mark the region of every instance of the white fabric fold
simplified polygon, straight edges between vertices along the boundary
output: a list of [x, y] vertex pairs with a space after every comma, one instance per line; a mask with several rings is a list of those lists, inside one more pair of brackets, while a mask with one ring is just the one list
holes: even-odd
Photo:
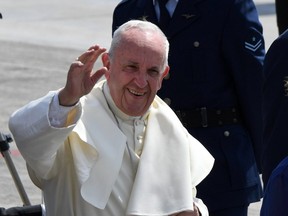
[[[107, 203], [113, 187], [117, 178], [121, 166], [126, 143], [126, 138], [109, 115], [105, 106], [106, 101], [103, 96], [101, 89], [98, 88], [93, 90], [90, 94], [81, 101], [83, 108], [83, 114], [73, 131], [77, 133], [82, 140], [92, 147], [96, 149], [97, 153], [97, 158], [91, 166], [89, 173], [87, 173], [87, 179], [78, 175], [80, 183], [82, 183], [81, 192], [82, 196], [86, 201], [100, 209], [104, 209]], [[78, 166], [84, 156], [76, 153], [74, 156], [75, 160], [79, 161]], [[77, 173], [82, 173], [79, 169]], [[100, 103], [98, 102], [100, 97]], [[95, 122], [100, 122], [96, 124]]]
[[[158, 96], [153, 103], [151, 111], [149, 115], [143, 150], [135, 180], [127, 211], [127, 215], [166, 215], [187, 210], [193, 210], [193, 188], [211, 171], [214, 159], [202, 145], [188, 133], [174, 113]], [[105, 99], [100, 88], [96, 88], [81, 102], [83, 106], [83, 115], [74, 130], [80, 137], [85, 142], [96, 150], [98, 154], [97, 159], [93, 164], [87, 178], [79, 178], [82, 183], [81, 194], [86, 201], [100, 209], [104, 209], [107, 203], [119, 173], [125, 148], [126, 138], [116, 125], [108, 110]], [[103, 124], [95, 124], [95, 122], [100, 122]]]
[[193, 190], [197, 184], [205, 178], [211, 170], [214, 160], [213, 158], [203, 146], [187, 132], [171, 109], [161, 100], [158, 97], [154, 102], [149, 116], [144, 147], [138, 169], [126, 215], [169, 215], [184, 211], [193, 210]]

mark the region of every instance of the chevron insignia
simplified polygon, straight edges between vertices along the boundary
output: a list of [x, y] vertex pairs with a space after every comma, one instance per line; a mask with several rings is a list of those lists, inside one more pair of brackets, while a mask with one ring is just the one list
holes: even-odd
[[253, 43], [245, 42], [245, 48], [252, 51], [253, 52], [257, 51], [257, 49], [262, 45], [262, 41], [260, 38], [257, 42], [254, 37], [253, 40], [252, 38]]

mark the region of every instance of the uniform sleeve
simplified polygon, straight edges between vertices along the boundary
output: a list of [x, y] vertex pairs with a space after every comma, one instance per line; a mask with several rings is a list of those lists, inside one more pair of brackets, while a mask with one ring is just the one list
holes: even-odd
[[260, 169], [260, 157], [262, 149], [262, 130], [263, 126], [262, 117], [262, 97], [263, 73], [263, 64], [265, 52], [265, 49], [261, 23], [259, 22], [258, 13], [252, 0], [235, 0], [226, 24], [223, 36], [222, 46], [226, 64], [231, 73], [230, 75], [234, 82], [235, 90], [238, 96], [238, 102], [244, 124], [247, 129], [249, 134], [252, 138], [253, 146], [258, 166]]

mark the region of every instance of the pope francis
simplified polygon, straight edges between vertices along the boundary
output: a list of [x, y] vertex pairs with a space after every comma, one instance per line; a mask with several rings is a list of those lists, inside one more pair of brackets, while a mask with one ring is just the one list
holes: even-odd
[[[18, 147], [27, 163], [29, 173], [32, 180], [43, 192], [47, 216], [123, 216], [127, 215], [156, 216], [176, 215], [181, 216], [208, 215], [208, 211], [204, 203], [196, 197], [196, 187], [211, 171], [214, 159], [204, 147], [187, 132], [174, 113], [156, 94], [161, 87], [162, 80], [169, 73], [168, 56], [169, 44], [165, 36], [158, 27], [149, 22], [132, 20], [120, 26], [114, 34], [109, 52], [98, 45], [92, 46], [72, 63], [68, 72], [66, 84], [61, 90], [49, 92], [46, 96], [31, 102], [13, 113], [9, 121], [9, 126]], [[93, 71], [94, 64], [100, 56], [104, 66]]]

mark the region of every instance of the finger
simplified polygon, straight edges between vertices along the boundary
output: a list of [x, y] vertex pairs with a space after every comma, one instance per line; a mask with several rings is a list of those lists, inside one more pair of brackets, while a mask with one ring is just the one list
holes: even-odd
[[97, 81], [108, 71], [106, 67], [104, 67], [98, 70], [93, 74], [92, 73], [91, 79], [93, 83], [99, 82]]
[[92, 49], [96, 50], [100, 48], [100, 46], [96, 44], [96, 45], [91, 46], [88, 50], [92, 50]]
[[92, 72], [93, 72], [93, 68], [96, 61], [101, 54], [107, 50], [103, 48], [99, 48], [98, 50], [93, 50], [87, 51], [87, 52], [84, 57], [86, 57], [85, 58], [82, 63], [84, 64], [83, 67], [83, 72], [86, 73], [87, 76], [91, 76]]
[[92, 54], [96, 51], [97, 52], [102, 50], [105, 48], [102, 48], [98, 45], [93, 45], [95, 46], [91, 46], [89, 49], [76, 59], [76, 61], [80, 61], [84, 64], [85, 64], [91, 55]]
[[104, 48], [99, 48], [99, 49], [92, 51], [92, 49], [90, 55], [87, 56], [87, 59], [85, 63], [87, 66], [87, 67], [91, 66], [89, 67], [93, 67], [94, 64], [101, 54], [105, 52], [107, 50]]
[[77, 58], [76, 57], [76, 61], [83, 62], [81, 63], [85, 64], [87, 59], [87, 56], [88, 58], [91, 53], [92, 52], [94, 51], [88, 50], [82, 54]]
[[79, 61], [75, 61], [77, 62], [73, 62], [70, 66], [69, 72], [70, 71], [74, 71], [79, 69], [79, 68], [83, 67], [83, 63]]

